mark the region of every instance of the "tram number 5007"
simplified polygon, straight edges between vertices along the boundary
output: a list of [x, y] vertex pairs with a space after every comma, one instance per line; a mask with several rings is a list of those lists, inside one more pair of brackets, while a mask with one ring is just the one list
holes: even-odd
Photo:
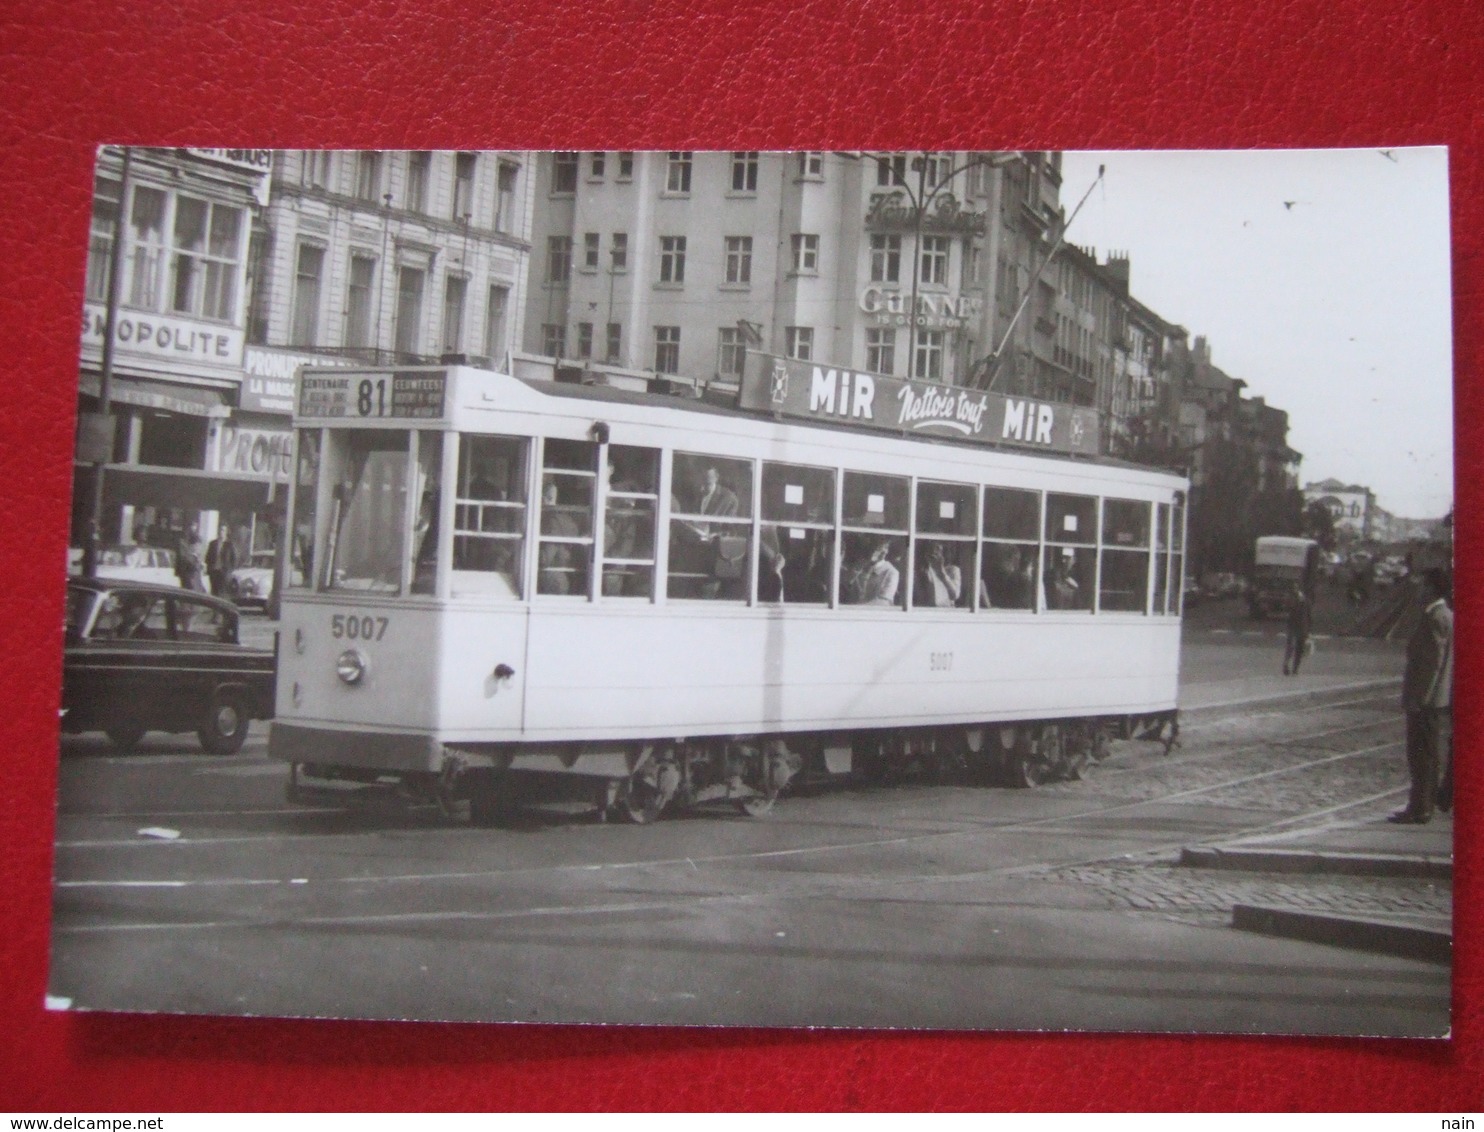
[[930, 671], [950, 671], [953, 667], [954, 655], [953, 651], [934, 651], [929, 653], [929, 665]]
[[380, 617], [337, 614], [331, 617], [331, 633], [334, 638], [355, 640], [380, 641], [386, 633], [390, 619], [386, 617]]

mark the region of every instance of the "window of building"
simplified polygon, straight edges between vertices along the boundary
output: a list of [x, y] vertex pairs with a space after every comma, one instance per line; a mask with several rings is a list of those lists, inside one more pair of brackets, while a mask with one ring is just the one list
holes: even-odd
[[718, 334], [718, 376], [738, 379], [742, 376], [745, 348], [739, 329], [734, 326], [720, 328]]
[[898, 235], [887, 235], [877, 234], [870, 237], [871, 271], [870, 277], [872, 282], [899, 282], [900, 272], [902, 237]]
[[362, 201], [378, 204], [382, 202], [383, 166], [383, 154], [379, 151], [364, 150], [357, 152], [355, 167], [355, 196]]
[[86, 285], [86, 296], [89, 300], [106, 301], [108, 292], [108, 275], [111, 249], [120, 214], [120, 181], [109, 178], [96, 177], [90, 230]]
[[667, 587], [668, 598], [737, 601], [747, 601], [751, 569], [751, 521], [753, 510], [753, 461], [676, 451], [673, 458], [671, 493], [672, 497]]
[[725, 249], [725, 282], [734, 285], [751, 285], [752, 236], [729, 236], [724, 239]]
[[731, 188], [733, 192], [755, 192], [757, 188], [759, 161], [759, 151], [734, 151], [731, 155]]
[[600, 237], [598, 233], [589, 232], [584, 234], [584, 241], [583, 270], [588, 271], [594, 271], [598, 268], [600, 259]]
[[134, 190], [130, 214], [128, 256], [128, 302], [130, 306], [158, 311], [162, 296], [162, 278], [166, 254], [165, 219], [167, 195], [159, 190], [141, 186]]
[[565, 355], [565, 326], [561, 324], [542, 324], [542, 349], [545, 356], [560, 358]]
[[406, 355], [416, 355], [420, 353], [423, 291], [425, 274], [422, 269], [404, 266], [398, 270], [398, 291], [395, 334], [395, 348], [398, 353]]
[[659, 282], [666, 284], [680, 284], [684, 283], [686, 245], [686, 236], [661, 236], [660, 241], [661, 249]]
[[979, 605], [981, 609], [1036, 610], [1040, 553], [1041, 501], [1039, 492], [986, 486], [983, 493], [982, 514], [982, 546]]
[[798, 162], [798, 177], [816, 179], [823, 177], [823, 166], [824, 156], [822, 151], [802, 151], [797, 154]]
[[604, 597], [629, 597], [648, 598], [652, 596], [655, 561], [655, 537], [659, 481], [660, 453], [657, 449], [612, 445], [607, 450], [601, 586]]
[[927, 152], [921, 158], [924, 164], [923, 169], [926, 187], [933, 188], [947, 181], [950, 172], [952, 168], [952, 155]]
[[923, 236], [921, 242], [919, 282], [924, 283], [946, 285], [948, 277], [948, 269], [951, 238], [946, 236]]
[[176, 199], [173, 254], [171, 263], [172, 285], [171, 310], [217, 320], [234, 319], [238, 270], [241, 253], [242, 209], [198, 200], [182, 195]]
[[525, 594], [524, 579], [528, 441], [514, 437], [460, 436], [454, 512], [454, 531], [451, 587], [452, 595], [477, 594], [487, 597], [519, 598]]
[[1046, 606], [1049, 610], [1093, 612], [1096, 592], [1098, 499], [1090, 496], [1049, 493], [1046, 497], [1045, 544], [1043, 571]]
[[842, 538], [839, 595], [840, 603], [886, 608], [905, 608], [907, 586], [902, 574], [907, 567], [909, 500], [908, 478], [846, 471], [844, 475], [841, 518]]
[[1105, 499], [1103, 503], [1102, 546], [1098, 579], [1098, 610], [1105, 611], [1146, 613], [1150, 563], [1151, 505], [1147, 502]]
[[916, 340], [913, 376], [921, 380], [942, 381], [944, 373], [944, 332], [935, 330], [918, 330]]
[[589, 178], [596, 180], [600, 180], [604, 177], [606, 164], [606, 154], [602, 151], [595, 151], [590, 154], [589, 169]]
[[300, 170], [300, 182], [302, 186], [324, 190], [329, 186], [330, 181], [332, 154], [327, 151], [305, 151], [302, 156]]
[[761, 487], [761, 525], [757, 577], [757, 599], [761, 602], [826, 605], [831, 600], [835, 538], [834, 522], [836, 473], [832, 469], [768, 462], [763, 465]]
[[792, 272], [803, 274], [815, 274], [818, 269], [818, 235], [796, 233], [791, 236], [792, 256]]
[[888, 328], [866, 328], [866, 369], [873, 372], [884, 375], [894, 375], [896, 340], [895, 330]]
[[876, 157], [877, 187], [905, 186], [905, 180], [907, 161], [905, 154], [893, 154]]
[[805, 361], [812, 360], [814, 344], [814, 330], [810, 327], [803, 327], [791, 326], [786, 328], [786, 343], [787, 355], [792, 358]]
[[679, 374], [680, 326], [655, 326], [655, 369], [657, 373]]
[[347, 295], [345, 345], [354, 348], [366, 348], [372, 346], [373, 291], [376, 263], [373, 257], [352, 254], [350, 262]]
[[545, 595], [568, 595], [584, 597], [589, 596], [593, 543], [597, 445], [579, 441], [550, 439], [544, 442], [543, 453], [537, 593]]
[[578, 358], [587, 359], [592, 357], [594, 337], [594, 324], [590, 322], [578, 322], [577, 327], [577, 349], [576, 354]]
[[915, 608], [948, 608], [966, 610], [973, 608], [978, 515], [977, 488], [964, 484], [919, 481], [916, 486], [915, 535], [911, 603]]
[[325, 253], [322, 247], [301, 243], [297, 250], [292, 325], [290, 333], [291, 344], [298, 346], [318, 345], [318, 327]]
[[633, 176], [634, 164], [634, 151], [619, 151], [617, 179], [622, 180], [631, 180]]
[[508, 233], [512, 230], [515, 220], [516, 196], [519, 172], [519, 166], [511, 162], [501, 161], [498, 166], [497, 181], [497, 193], [494, 228], [497, 232]]
[[546, 277], [548, 283], [566, 283], [570, 277], [572, 246], [571, 236], [548, 236], [547, 272]]
[[606, 327], [606, 360], [612, 363], [617, 363], [620, 359], [622, 351], [622, 323], [609, 322]]
[[667, 158], [666, 192], [678, 194], [689, 194], [691, 187], [692, 151], [668, 151]]
[[612, 234], [610, 253], [611, 270], [615, 273], [620, 273], [627, 270], [627, 258], [628, 244], [627, 233], [617, 232]]
[[422, 213], [427, 211], [427, 194], [432, 155], [429, 151], [416, 151], [408, 155], [407, 181], [405, 191], [405, 206], [407, 210]]
[[456, 222], [466, 222], [472, 218], [478, 154], [470, 152], [461, 152], [455, 155], [455, 163], [452, 208], [452, 219]]
[[577, 187], [579, 156], [576, 151], [557, 151], [553, 157], [552, 193], [575, 193]]
[[509, 299], [509, 288], [503, 285], [493, 284], [489, 287], [485, 326], [484, 355], [499, 364], [506, 351], [506, 322]]
[[458, 354], [463, 351], [464, 332], [463, 334], [465, 300], [467, 288], [467, 281], [464, 277], [449, 275], [446, 280], [443, 319], [443, 336], [442, 353]]
[[272, 289], [269, 277], [270, 269], [269, 265], [271, 237], [266, 229], [256, 227], [249, 234], [247, 283], [248, 305], [246, 321], [246, 340], [252, 344], [264, 344], [268, 342], [270, 317], [272, 306]]

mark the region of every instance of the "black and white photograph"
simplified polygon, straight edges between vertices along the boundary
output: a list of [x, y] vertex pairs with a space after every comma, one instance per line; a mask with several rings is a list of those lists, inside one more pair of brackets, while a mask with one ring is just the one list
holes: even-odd
[[1448, 1037], [1452, 994], [1453, 376], [1447, 150], [1442, 148], [1158, 151], [336, 151], [102, 146], [97, 155], [79, 342], [48, 1002], [52, 1010], [461, 1022]]

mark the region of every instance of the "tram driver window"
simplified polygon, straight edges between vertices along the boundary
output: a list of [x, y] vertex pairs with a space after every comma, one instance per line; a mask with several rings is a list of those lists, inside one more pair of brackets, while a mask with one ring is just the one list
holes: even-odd
[[602, 589], [604, 596], [648, 597], [652, 596], [655, 559], [655, 520], [658, 497], [659, 471], [659, 450], [612, 444], [608, 450], [603, 552]]
[[332, 481], [326, 536], [324, 588], [395, 594], [401, 592], [402, 567], [408, 539], [406, 512], [408, 464], [410, 433], [405, 430], [353, 430], [331, 433], [325, 471]]
[[1151, 505], [1147, 502], [1105, 499], [1103, 505], [1101, 568], [1099, 572], [1099, 610], [1146, 613], [1150, 555]]
[[525, 554], [529, 441], [517, 437], [460, 436], [454, 517], [453, 570], [451, 589], [454, 596], [476, 595], [516, 599], [524, 594], [522, 571]]
[[1046, 498], [1045, 547], [1043, 575], [1047, 609], [1055, 611], [1093, 612], [1096, 584], [1096, 548], [1098, 501], [1096, 497], [1075, 495], [1048, 494]]
[[918, 481], [916, 495], [914, 565], [912, 600], [913, 608], [972, 608], [974, 594], [977, 493], [974, 487], [961, 484]]
[[758, 601], [797, 604], [829, 604], [834, 546], [835, 472], [829, 469], [770, 462], [763, 465], [760, 544], [757, 566]]
[[549, 439], [545, 442], [542, 472], [538, 582], [538, 594], [588, 596], [590, 589], [597, 446], [586, 442]]
[[980, 608], [1024, 610], [1036, 611], [1040, 552], [1041, 499], [1038, 492], [986, 486], [983, 497], [982, 556], [980, 570]]
[[1159, 503], [1156, 510], [1155, 537], [1155, 568], [1153, 602], [1153, 609], [1156, 614], [1163, 614], [1167, 612], [1167, 601], [1169, 590], [1169, 568], [1170, 564], [1169, 543], [1169, 530], [1171, 507], [1166, 503]]
[[412, 594], [431, 595], [437, 593], [438, 551], [440, 537], [442, 442], [442, 433], [427, 431], [413, 433], [416, 455], [413, 469], [412, 497], [418, 501], [410, 547], [413, 555], [410, 573]]
[[902, 576], [907, 564], [909, 497], [909, 481], [905, 478], [846, 471], [843, 483], [840, 603], [853, 605], [905, 608], [906, 588]]
[[751, 554], [751, 521], [753, 510], [752, 461], [676, 452], [673, 459], [667, 594], [670, 598], [746, 601]]
[[290, 567], [286, 581], [290, 588], [313, 587], [315, 583], [314, 567], [315, 509], [320, 469], [321, 434], [319, 429], [299, 429], [296, 447], [293, 532], [290, 542]]
[[1170, 571], [1169, 612], [1177, 615], [1181, 613], [1184, 589], [1184, 573], [1183, 569], [1186, 527], [1186, 499], [1183, 492], [1176, 492], [1171, 518], [1170, 536], [1172, 549]]

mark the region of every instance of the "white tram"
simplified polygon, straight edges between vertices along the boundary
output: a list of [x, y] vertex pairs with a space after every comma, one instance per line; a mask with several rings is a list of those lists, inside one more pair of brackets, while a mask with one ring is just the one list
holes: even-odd
[[818, 425], [676, 397], [540, 382], [452, 365], [444, 368], [302, 371], [297, 390], [297, 460], [283, 577], [277, 699], [269, 751], [292, 765], [291, 792], [306, 799], [331, 783], [386, 783], [488, 819], [510, 800], [562, 784], [640, 822], [668, 806], [723, 800], [760, 814], [800, 769], [827, 774], [939, 760], [1002, 773], [1021, 786], [1075, 771], [1112, 735], [1176, 722], [1186, 481], [1171, 474], [1120, 464], [864, 431], [845, 419]]

